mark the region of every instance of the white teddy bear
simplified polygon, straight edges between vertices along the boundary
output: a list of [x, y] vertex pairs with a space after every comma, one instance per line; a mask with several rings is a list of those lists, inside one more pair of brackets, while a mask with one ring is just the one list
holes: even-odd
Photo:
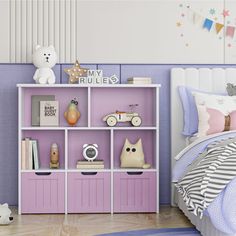
[[9, 208], [7, 203], [1, 205], [0, 203], [0, 225], [7, 225], [13, 222], [13, 217], [9, 216], [11, 215], [11, 210]]
[[44, 84], [54, 84], [56, 80], [55, 75], [52, 69], [51, 68], [56, 65], [57, 59], [57, 55], [55, 50], [53, 46], [45, 47], [38, 45], [37, 45], [33, 54], [32, 61], [33, 59], [33, 63], [37, 69], [34, 74], [33, 79], [37, 82], [35, 83]]

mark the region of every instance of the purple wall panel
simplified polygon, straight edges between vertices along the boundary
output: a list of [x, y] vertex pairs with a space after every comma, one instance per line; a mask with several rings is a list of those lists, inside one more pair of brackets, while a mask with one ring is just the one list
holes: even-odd
[[109, 77], [115, 74], [118, 78], [120, 81], [120, 72], [121, 66], [116, 64], [101, 64], [103, 65], [98, 65], [98, 69], [104, 70], [103, 71], [103, 76], [109, 76]]

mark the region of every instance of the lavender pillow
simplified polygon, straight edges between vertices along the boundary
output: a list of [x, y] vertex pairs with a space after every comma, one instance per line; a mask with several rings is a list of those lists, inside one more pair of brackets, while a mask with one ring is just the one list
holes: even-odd
[[179, 89], [179, 93], [181, 100], [183, 108], [184, 114], [184, 125], [183, 129], [182, 134], [186, 136], [191, 136], [198, 131], [198, 113], [194, 98], [191, 92], [196, 90], [192, 88], [184, 86], [179, 86], [178, 89]]
[[[179, 86], [178, 88], [183, 108], [184, 114], [184, 127], [182, 133], [183, 135], [187, 136], [191, 136], [196, 133], [198, 132], [198, 113], [194, 97], [192, 94], [192, 92], [199, 92], [209, 94], [215, 94], [209, 92], [203, 91], [193, 88], [186, 86]], [[228, 95], [225, 93], [218, 93], [218, 95]]]

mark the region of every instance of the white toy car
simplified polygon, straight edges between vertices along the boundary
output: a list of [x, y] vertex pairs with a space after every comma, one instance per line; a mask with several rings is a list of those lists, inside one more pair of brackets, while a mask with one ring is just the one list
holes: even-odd
[[[103, 119], [107, 124], [107, 125], [111, 127], [115, 126], [118, 122], [131, 122], [132, 125], [136, 127], [141, 125], [142, 121], [142, 120], [138, 113], [134, 112], [126, 112], [116, 111], [115, 113], [111, 113], [105, 116]], [[134, 106], [138, 106], [138, 104], [134, 104], [130, 105], [130, 106], [132, 110]]]

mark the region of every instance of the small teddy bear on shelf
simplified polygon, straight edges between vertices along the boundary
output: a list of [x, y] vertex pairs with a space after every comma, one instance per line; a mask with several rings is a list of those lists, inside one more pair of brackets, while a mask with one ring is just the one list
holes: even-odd
[[37, 82], [35, 83], [44, 84], [54, 84], [56, 80], [55, 75], [52, 69], [50, 68], [54, 67], [57, 61], [57, 55], [55, 50], [53, 46], [45, 47], [38, 45], [37, 45], [34, 52], [32, 57], [33, 63], [37, 68], [33, 77], [33, 79]]
[[13, 217], [11, 217], [11, 210], [9, 208], [7, 203], [1, 205], [0, 203], [0, 225], [7, 225], [13, 222]]

